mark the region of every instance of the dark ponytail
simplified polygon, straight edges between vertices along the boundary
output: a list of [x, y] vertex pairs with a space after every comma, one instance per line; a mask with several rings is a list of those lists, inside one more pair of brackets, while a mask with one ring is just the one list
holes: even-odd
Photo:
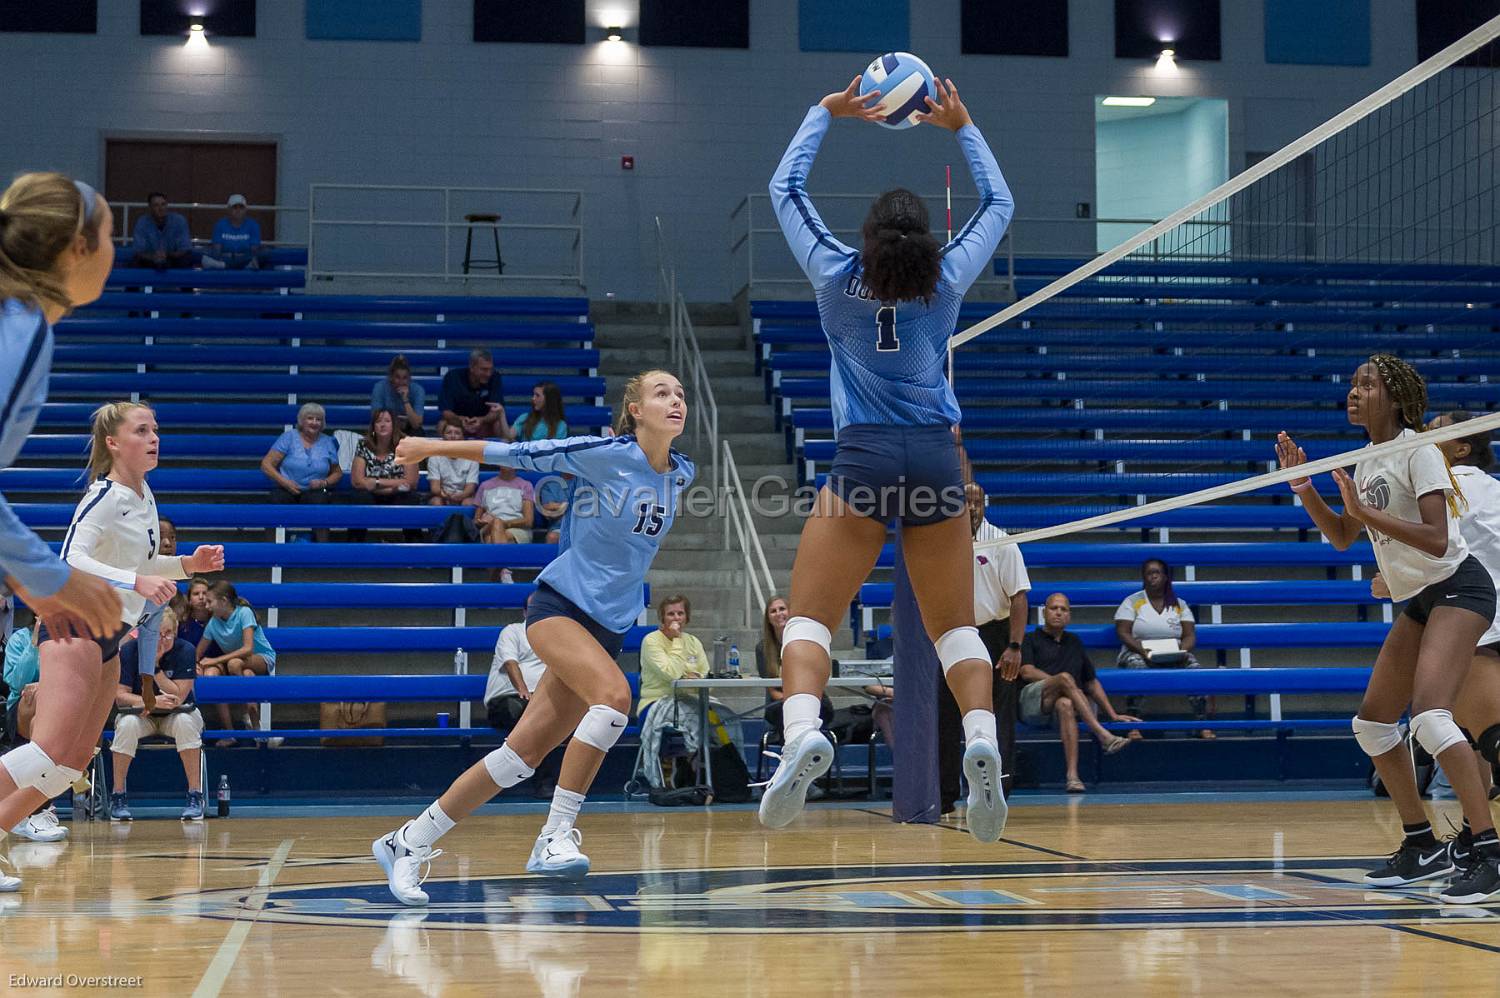
[[[1471, 447], [1468, 457], [1454, 463], [1472, 466], [1487, 471], [1494, 465], [1495, 459], [1490, 436], [1486, 431], [1465, 437], [1456, 438], [1457, 442], [1466, 443]], [[1455, 424], [1469, 421], [1474, 417], [1472, 413], [1460, 409], [1447, 414], [1450, 423]]]
[[931, 302], [940, 275], [941, 246], [929, 230], [928, 212], [921, 198], [908, 190], [899, 188], [880, 195], [873, 204], [863, 226], [864, 244], [861, 257], [864, 284], [882, 302], [914, 301]]

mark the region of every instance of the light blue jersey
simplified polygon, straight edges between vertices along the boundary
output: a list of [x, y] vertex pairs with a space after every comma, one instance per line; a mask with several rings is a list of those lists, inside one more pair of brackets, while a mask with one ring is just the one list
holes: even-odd
[[[39, 309], [7, 299], [0, 306], [0, 407], [0, 467], [8, 467], [17, 459], [45, 401], [53, 349], [53, 332]], [[0, 495], [0, 568], [37, 596], [52, 596], [65, 585], [70, 570], [33, 531], [24, 526]]]
[[784, 155], [769, 188], [771, 197], [788, 244], [815, 288], [821, 324], [831, 348], [830, 392], [835, 428], [858, 424], [918, 426], [958, 424], [960, 408], [946, 377], [947, 342], [953, 334], [964, 294], [990, 263], [1015, 209], [1011, 193], [978, 128], [970, 124], [956, 132], [980, 196], [980, 207], [944, 249], [939, 282], [929, 305], [920, 301], [885, 303], [875, 300], [863, 284], [860, 253], [832, 236], [806, 194], [806, 178], [832, 117], [824, 107], [813, 106]]
[[615, 634], [627, 631], [643, 611], [642, 585], [662, 541], [674, 522], [679, 498], [695, 477], [695, 465], [674, 450], [666, 473], [654, 470], [632, 434], [618, 437], [582, 437], [514, 443], [489, 442], [484, 449], [485, 463], [549, 473], [566, 473], [578, 476], [561, 530], [559, 556], [544, 568], [539, 578]]

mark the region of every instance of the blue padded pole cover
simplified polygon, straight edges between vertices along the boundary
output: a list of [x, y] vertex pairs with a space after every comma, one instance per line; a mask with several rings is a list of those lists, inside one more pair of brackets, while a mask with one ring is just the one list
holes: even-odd
[[940, 818], [937, 719], [938, 684], [942, 682], [942, 672], [935, 648], [927, 636], [919, 609], [906, 572], [898, 535], [893, 613], [894, 637], [894, 677], [896, 690], [895, 725], [893, 820], [900, 822], [937, 823]]

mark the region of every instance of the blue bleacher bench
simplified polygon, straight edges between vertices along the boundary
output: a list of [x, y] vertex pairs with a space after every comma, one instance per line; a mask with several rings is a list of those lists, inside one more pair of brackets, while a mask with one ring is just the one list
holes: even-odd
[[[280, 428], [295, 424], [299, 404], [290, 403], [156, 402], [152, 404], [161, 428], [203, 428], [221, 426], [276, 428], [279, 434]], [[98, 403], [63, 403], [49, 402], [44, 405], [36, 423], [43, 427], [86, 427]], [[605, 406], [570, 404], [564, 411], [572, 433], [587, 433], [612, 424], [613, 412]], [[363, 429], [368, 426], [371, 414], [368, 404], [332, 404], [324, 406], [328, 426]], [[441, 414], [433, 405], [424, 410], [425, 426], [435, 427]]]
[[[1293, 623], [1201, 624], [1196, 625], [1197, 648], [1234, 649], [1339, 648], [1379, 648], [1392, 626], [1383, 622], [1354, 622], [1344, 623], [1324, 622]], [[1121, 645], [1113, 625], [1070, 626], [1069, 631], [1077, 635], [1087, 648], [1118, 649]], [[889, 638], [892, 632], [891, 625], [881, 625], [874, 633], [880, 638]], [[1110, 685], [1110, 693], [1122, 692]], [[1346, 671], [1337, 667], [1327, 671]], [[1248, 670], [1232, 669], [1227, 671], [1235, 672]]]
[[[1219, 473], [1152, 473], [1142, 472], [1113, 474], [1099, 473], [990, 472], [976, 471], [972, 479], [990, 496], [1176, 496], [1243, 480], [1246, 475]], [[1313, 481], [1320, 493], [1332, 497], [1339, 495], [1331, 476], [1320, 476]], [[1243, 494], [1289, 497], [1290, 493], [1284, 484], [1247, 491]], [[827, 474], [818, 474], [814, 481], [818, 489], [826, 483]], [[0, 472], [0, 488], [3, 486], [5, 472]]]
[[[1221, 582], [1174, 582], [1174, 593], [1191, 605], [1271, 606], [1369, 604], [1389, 603], [1372, 596], [1367, 580], [1241, 580]], [[1050, 582], [1035, 586], [1031, 594], [1037, 605], [1050, 592], [1062, 592], [1073, 605], [1114, 607], [1141, 588], [1140, 581]], [[882, 610], [891, 607], [895, 588], [893, 583], [865, 583], [860, 589], [856, 606]]]
[[304, 288], [306, 284], [305, 269], [265, 269], [221, 270], [169, 269], [160, 271], [148, 268], [115, 267], [106, 280], [107, 289], [138, 288], [268, 290]]
[[[377, 568], [382, 569], [513, 568], [540, 569], [556, 558], [557, 546], [549, 544], [512, 544], [500, 545], [478, 544], [281, 544], [266, 542], [229, 542], [224, 544], [226, 564], [230, 569], [274, 567], [295, 568]], [[179, 544], [179, 554], [190, 554], [199, 544], [184, 542]], [[61, 543], [52, 543], [51, 548], [59, 551]]]
[[[1374, 564], [1373, 550], [1368, 542], [1361, 541], [1342, 551], [1322, 542], [1257, 542], [1136, 544], [1132, 543], [1089, 543], [1045, 541], [1019, 545], [1028, 567], [1137, 567], [1147, 558], [1162, 559], [1178, 569], [1187, 566], [1247, 566], [1252, 565], [1318, 567], [1337, 567]], [[877, 560], [877, 567], [894, 566], [895, 544], [883, 545]]]
[[[54, 370], [71, 365], [83, 365], [100, 374], [107, 365], [146, 365], [154, 367], [182, 367], [201, 372], [217, 367], [232, 367], [242, 371], [258, 368], [336, 368], [347, 373], [363, 368], [369, 372], [367, 389], [384, 376], [391, 360], [399, 352], [419, 375], [437, 375], [442, 369], [467, 367], [469, 348], [405, 349], [387, 347], [301, 346], [277, 345], [269, 351], [266, 344], [224, 345], [155, 343], [141, 344], [62, 343], [54, 347]], [[599, 365], [599, 351], [588, 347], [548, 348], [509, 346], [498, 350], [498, 359], [511, 379], [520, 371], [549, 371], [591, 374]]]
[[[296, 394], [300, 396], [357, 395], [369, 397], [373, 382], [370, 375], [260, 373], [238, 372], [229, 380], [213, 374], [214, 384], [206, 384], [204, 375], [196, 373], [131, 372], [76, 373], [54, 371], [49, 378], [48, 389], [51, 395], [70, 395], [104, 393], [122, 394], [187, 394], [201, 397], [209, 391], [222, 395]], [[576, 375], [552, 375], [547, 378], [555, 383], [565, 398], [602, 401], [605, 391], [605, 378]], [[518, 404], [529, 401], [536, 376], [501, 376], [501, 390], [508, 403]], [[416, 378], [434, 401], [440, 391], [440, 378]]]
[[[1204, 260], [1160, 260], [1127, 258], [1110, 265], [1098, 276], [1165, 277], [1190, 277], [1311, 283], [1321, 281], [1365, 281], [1500, 282], [1500, 266], [1463, 263], [1456, 264], [1334, 261]], [[1013, 262], [1017, 276], [1065, 276], [1091, 260], [1080, 257], [1018, 257]], [[995, 261], [995, 273], [1004, 276], [1008, 271], [1008, 261], [1002, 256]]]
[[425, 346], [448, 342], [496, 344], [510, 342], [547, 343], [591, 343], [595, 326], [588, 322], [549, 320], [521, 320], [467, 319], [451, 322], [398, 322], [319, 318], [307, 320], [227, 317], [181, 318], [106, 318], [73, 315], [55, 326], [59, 345], [74, 343], [80, 339], [125, 338], [165, 342], [183, 340], [193, 343], [215, 343], [225, 339], [384, 342], [404, 345]]
[[[1270, 440], [1236, 440], [1206, 439], [1172, 440], [1000, 439], [966, 438], [964, 446], [968, 457], [975, 463], [1029, 463], [1132, 462], [1194, 464], [1212, 461], [1231, 462], [1275, 463], [1274, 442]], [[1333, 440], [1309, 440], [1302, 444], [1310, 460], [1316, 460], [1350, 449], [1349, 442]], [[803, 459], [810, 461], [831, 461], [836, 453], [836, 442], [832, 440], [806, 441], [802, 448]]]
[[160, 312], [206, 314], [242, 313], [283, 315], [294, 312], [305, 314], [357, 314], [454, 315], [573, 316], [581, 318], [588, 316], [588, 299], [579, 297], [426, 296], [282, 295], [218, 293], [209, 294], [107, 292], [85, 310], [89, 316], [108, 311]]
[[[964, 410], [961, 423], [966, 435], [972, 431], [1010, 430], [1020, 428], [1047, 427], [1059, 430], [1108, 430], [1173, 433], [1234, 432], [1272, 432], [1362, 434], [1361, 428], [1350, 426], [1344, 407], [1331, 404], [1325, 408], [1289, 409], [1140, 408], [1126, 409], [1105, 406], [1091, 409], [1076, 409], [1059, 406], [1022, 408], [972, 405]], [[793, 408], [790, 424], [798, 431], [833, 431], [832, 411], [825, 406]]]
[[[1071, 284], [1058, 295], [1058, 299], [1087, 298], [1205, 301], [1320, 303], [1464, 303], [1493, 304], [1500, 301], [1500, 288], [1492, 285], [1436, 282], [1424, 284], [1372, 282], [1299, 283], [1277, 282], [1266, 283], [1117, 280], [1091, 278]], [[1016, 280], [1015, 290], [1019, 298], [1028, 295], [1051, 283], [1044, 278], [1026, 278]]]
[[[175, 467], [159, 468], [151, 473], [148, 480], [156, 494], [182, 493], [237, 492], [267, 493], [275, 486], [258, 467], [251, 468], [193, 468]], [[82, 470], [73, 467], [61, 468], [0, 468], [0, 492], [81, 492], [85, 483]], [[345, 510], [358, 509], [359, 497], [352, 487], [352, 476], [344, 474], [331, 490], [354, 497], [355, 505], [339, 507]], [[424, 496], [429, 494], [424, 477], [419, 477], [417, 494]], [[520, 474], [529, 480], [544, 477], [540, 473], [526, 472]], [[481, 483], [498, 472], [488, 471], [480, 475]], [[441, 512], [442, 508], [429, 508], [432, 513]]]
[[[532, 583], [252, 583], [236, 583], [236, 594], [258, 607], [297, 608], [440, 608], [522, 608], [537, 586]], [[649, 606], [651, 601], [649, 585], [643, 585], [643, 603]], [[180, 582], [179, 589], [186, 591], [188, 582]]]

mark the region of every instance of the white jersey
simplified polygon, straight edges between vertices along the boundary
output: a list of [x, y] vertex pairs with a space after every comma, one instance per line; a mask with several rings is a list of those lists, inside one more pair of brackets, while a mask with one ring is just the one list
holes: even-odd
[[147, 601], [134, 590], [138, 573], [180, 580], [187, 577], [180, 557], [159, 555], [159, 521], [154, 495], [145, 483], [139, 496], [129, 487], [105, 478], [91, 484], [78, 505], [62, 547], [62, 559], [76, 569], [107, 580], [120, 590], [122, 623], [135, 627], [146, 617]]
[[[1015, 594], [1030, 591], [1031, 583], [1018, 545], [1011, 544], [998, 547], [974, 551], [974, 600], [976, 624], [1007, 620], [1010, 615], [1010, 600]], [[988, 522], [983, 522], [973, 540], [976, 544], [1005, 537], [1005, 531]]]
[[[1460, 532], [1470, 551], [1489, 573], [1500, 591], [1500, 482], [1481, 469], [1467, 465], [1457, 465], [1452, 469], [1467, 502], [1466, 506], [1461, 506], [1462, 512], [1459, 523]], [[1500, 619], [1496, 620], [1479, 641], [1480, 646], [1500, 642]]]
[[[1420, 496], [1440, 491], [1445, 494], [1445, 504], [1452, 487], [1445, 459], [1435, 443], [1397, 454], [1363, 458], [1357, 463], [1354, 478], [1364, 503], [1393, 517], [1413, 523], [1421, 523], [1418, 501]], [[1469, 553], [1455, 516], [1448, 508], [1448, 548], [1441, 557], [1434, 557], [1367, 527], [1380, 572], [1390, 590], [1393, 602], [1406, 601], [1428, 587], [1453, 575]], [[1415, 435], [1416, 431], [1407, 428], [1395, 439], [1406, 439]]]

